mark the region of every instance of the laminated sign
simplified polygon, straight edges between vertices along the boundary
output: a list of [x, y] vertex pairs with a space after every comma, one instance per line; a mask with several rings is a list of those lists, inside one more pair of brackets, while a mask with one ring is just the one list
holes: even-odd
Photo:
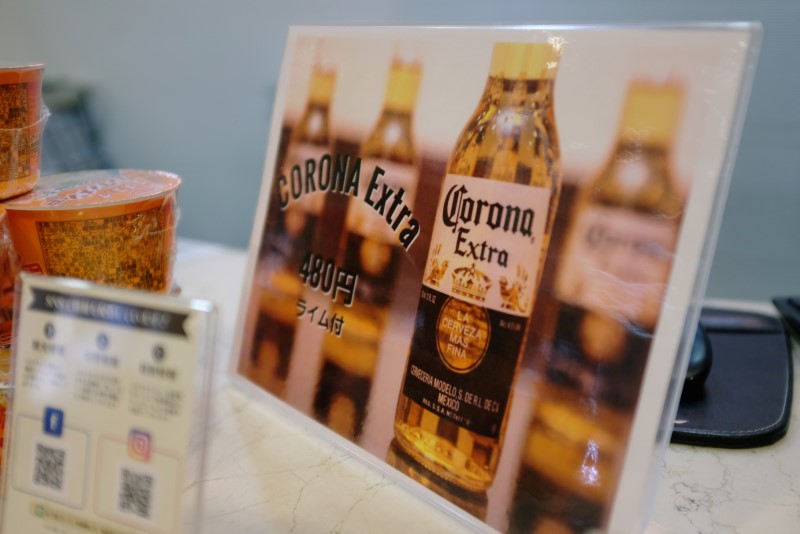
[[196, 480], [198, 467], [188, 466], [190, 437], [201, 437], [200, 458], [204, 450], [207, 410], [195, 411], [196, 406], [207, 407], [215, 308], [206, 301], [172, 299], [148, 293], [97, 286], [81, 281], [25, 274], [20, 285], [15, 327], [14, 391], [7, 443], [10, 447], [5, 477], [5, 505], [2, 521], [2, 532], [43, 532], [127, 534], [131, 533], [180, 534], [188, 521], [197, 522], [198, 501], [183, 496], [188, 481]]
[[761, 30], [753, 24], [698, 27], [291, 28], [278, 89], [231, 370], [236, 382], [254, 395], [283, 403], [319, 423], [320, 435], [345, 437], [355, 455], [380, 463], [390, 475], [419, 481], [419, 492], [450, 511], [466, 510], [472, 523], [510, 532], [631, 531], [646, 521], [654, 454], [661, 452], [679, 393], [670, 379], [684, 367], [707, 269], [706, 243], [715, 238], [735, 150]]

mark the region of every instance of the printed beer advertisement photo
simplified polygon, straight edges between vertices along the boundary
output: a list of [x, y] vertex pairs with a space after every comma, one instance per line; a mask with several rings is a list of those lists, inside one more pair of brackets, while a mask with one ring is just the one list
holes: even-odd
[[676, 397], [674, 374], [684, 361], [685, 332], [710, 262], [707, 248], [714, 240], [748, 80], [753, 36], [749, 27], [540, 27], [498, 28], [291, 28], [275, 105], [231, 371], [243, 388], [321, 425], [317, 430], [391, 475], [414, 483], [424, 497], [476, 524], [507, 532], [593, 532], [638, 521], [652, 487], [651, 462], [665, 441], [663, 417]]

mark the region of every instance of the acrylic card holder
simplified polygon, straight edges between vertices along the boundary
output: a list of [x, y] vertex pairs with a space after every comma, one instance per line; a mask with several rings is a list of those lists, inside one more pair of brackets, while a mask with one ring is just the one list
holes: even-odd
[[7, 421], [2, 532], [86, 532], [171, 534], [202, 532], [200, 487], [191, 483], [201, 480], [204, 470], [216, 313], [214, 306], [207, 301], [172, 298], [147, 292], [98, 286], [84, 281], [23, 273], [18, 288], [14, 338], [13, 387]]
[[664, 27], [292, 28], [289, 32], [267, 150], [263, 184], [253, 231], [231, 368], [232, 379], [249, 393], [315, 423], [315, 431], [396, 478], [474, 526], [515, 532], [541, 529], [630, 531], [642, 526], [671, 427], [740, 132], [761, 33], [755, 23]]

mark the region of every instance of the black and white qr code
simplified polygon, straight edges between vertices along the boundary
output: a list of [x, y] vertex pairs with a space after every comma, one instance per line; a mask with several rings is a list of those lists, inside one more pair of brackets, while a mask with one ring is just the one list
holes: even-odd
[[41, 443], [37, 443], [35, 448], [34, 463], [34, 483], [40, 486], [59, 491], [63, 489], [66, 452], [62, 449], [45, 445]]
[[141, 518], [149, 519], [151, 516], [151, 507], [154, 484], [154, 478], [151, 474], [139, 473], [123, 468], [121, 471], [118, 506], [120, 511], [133, 514]]

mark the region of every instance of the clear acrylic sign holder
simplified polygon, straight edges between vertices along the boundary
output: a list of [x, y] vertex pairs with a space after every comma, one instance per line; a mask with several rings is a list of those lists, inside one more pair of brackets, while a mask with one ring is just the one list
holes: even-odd
[[253, 231], [230, 373], [236, 384], [460, 518], [473, 527], [517, 531], [551, 527], [574, 532], [596, 529], [628, 533], [644, 526], [676, 408], [735, 157], [760, 42], [760, 25], [738, 23], [648, 26], [528, 26], [471, 28], [295, 27], [289, 31], [267, 148], [263, 184]]

